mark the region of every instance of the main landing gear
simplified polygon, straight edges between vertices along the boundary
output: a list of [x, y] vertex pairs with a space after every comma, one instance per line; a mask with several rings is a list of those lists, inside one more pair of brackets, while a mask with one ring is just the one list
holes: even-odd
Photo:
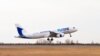
[[47, 38], [48, 41], [51, 42], [55, 39], [52, 38]]

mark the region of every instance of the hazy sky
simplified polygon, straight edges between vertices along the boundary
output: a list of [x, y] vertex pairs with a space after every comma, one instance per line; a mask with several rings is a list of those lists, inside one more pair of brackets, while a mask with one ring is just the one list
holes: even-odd
[[58, 28], [75, 26], [78, 30], [78, 32], [71, 34], [74, 36], [71, 38], [67, 34], [66, 37], [57, 39], [55, 39], [55, 41], [59, 40], [60, 41], [65, 41], [65, 39], [72, 39], [72, 40], [76, 41], [78, 40], [79, 42], [88, 43], [92, 41], [100, 43], [100, 12], [100, 0], [0, 0], [0, 27], [1, 25], [0, 32], [0, 42], [11, 43], [23, 43], [34, 42], [38, 40], [32, 40], [20, 39], [13, 37], [18, 35], [16, 29], [15, 25], [16, 23], [21, 25], [27, 32], [32, 33], [36, 32], [41, 31], [52, 29], [53, 30]]

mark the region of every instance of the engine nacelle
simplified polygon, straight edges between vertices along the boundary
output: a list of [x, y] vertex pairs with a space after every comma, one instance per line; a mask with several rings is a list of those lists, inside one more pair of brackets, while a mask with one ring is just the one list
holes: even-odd
[[55, 37], [59, 38], [60, 37], [64, 37], [64, 33], [54, 32], [50, 31], [50, 33], [49, 37]]
[[57, 38], [64, 37], [64, 34], [62, 33], [58, 33], [57, 36]]

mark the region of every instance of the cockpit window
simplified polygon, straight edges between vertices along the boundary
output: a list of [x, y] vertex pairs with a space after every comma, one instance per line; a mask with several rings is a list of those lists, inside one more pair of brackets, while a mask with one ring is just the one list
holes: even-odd
[[75, 27], [72, 28], [75, 29]]

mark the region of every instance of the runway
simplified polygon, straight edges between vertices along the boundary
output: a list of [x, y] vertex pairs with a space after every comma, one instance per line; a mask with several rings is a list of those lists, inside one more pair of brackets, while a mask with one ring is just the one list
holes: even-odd
[[0, 45], [0, 56], [100, 56], [100, 45], [50, 45], [52, 44], [48, 45], [30, 45], [26, 44], [28, 45]]

